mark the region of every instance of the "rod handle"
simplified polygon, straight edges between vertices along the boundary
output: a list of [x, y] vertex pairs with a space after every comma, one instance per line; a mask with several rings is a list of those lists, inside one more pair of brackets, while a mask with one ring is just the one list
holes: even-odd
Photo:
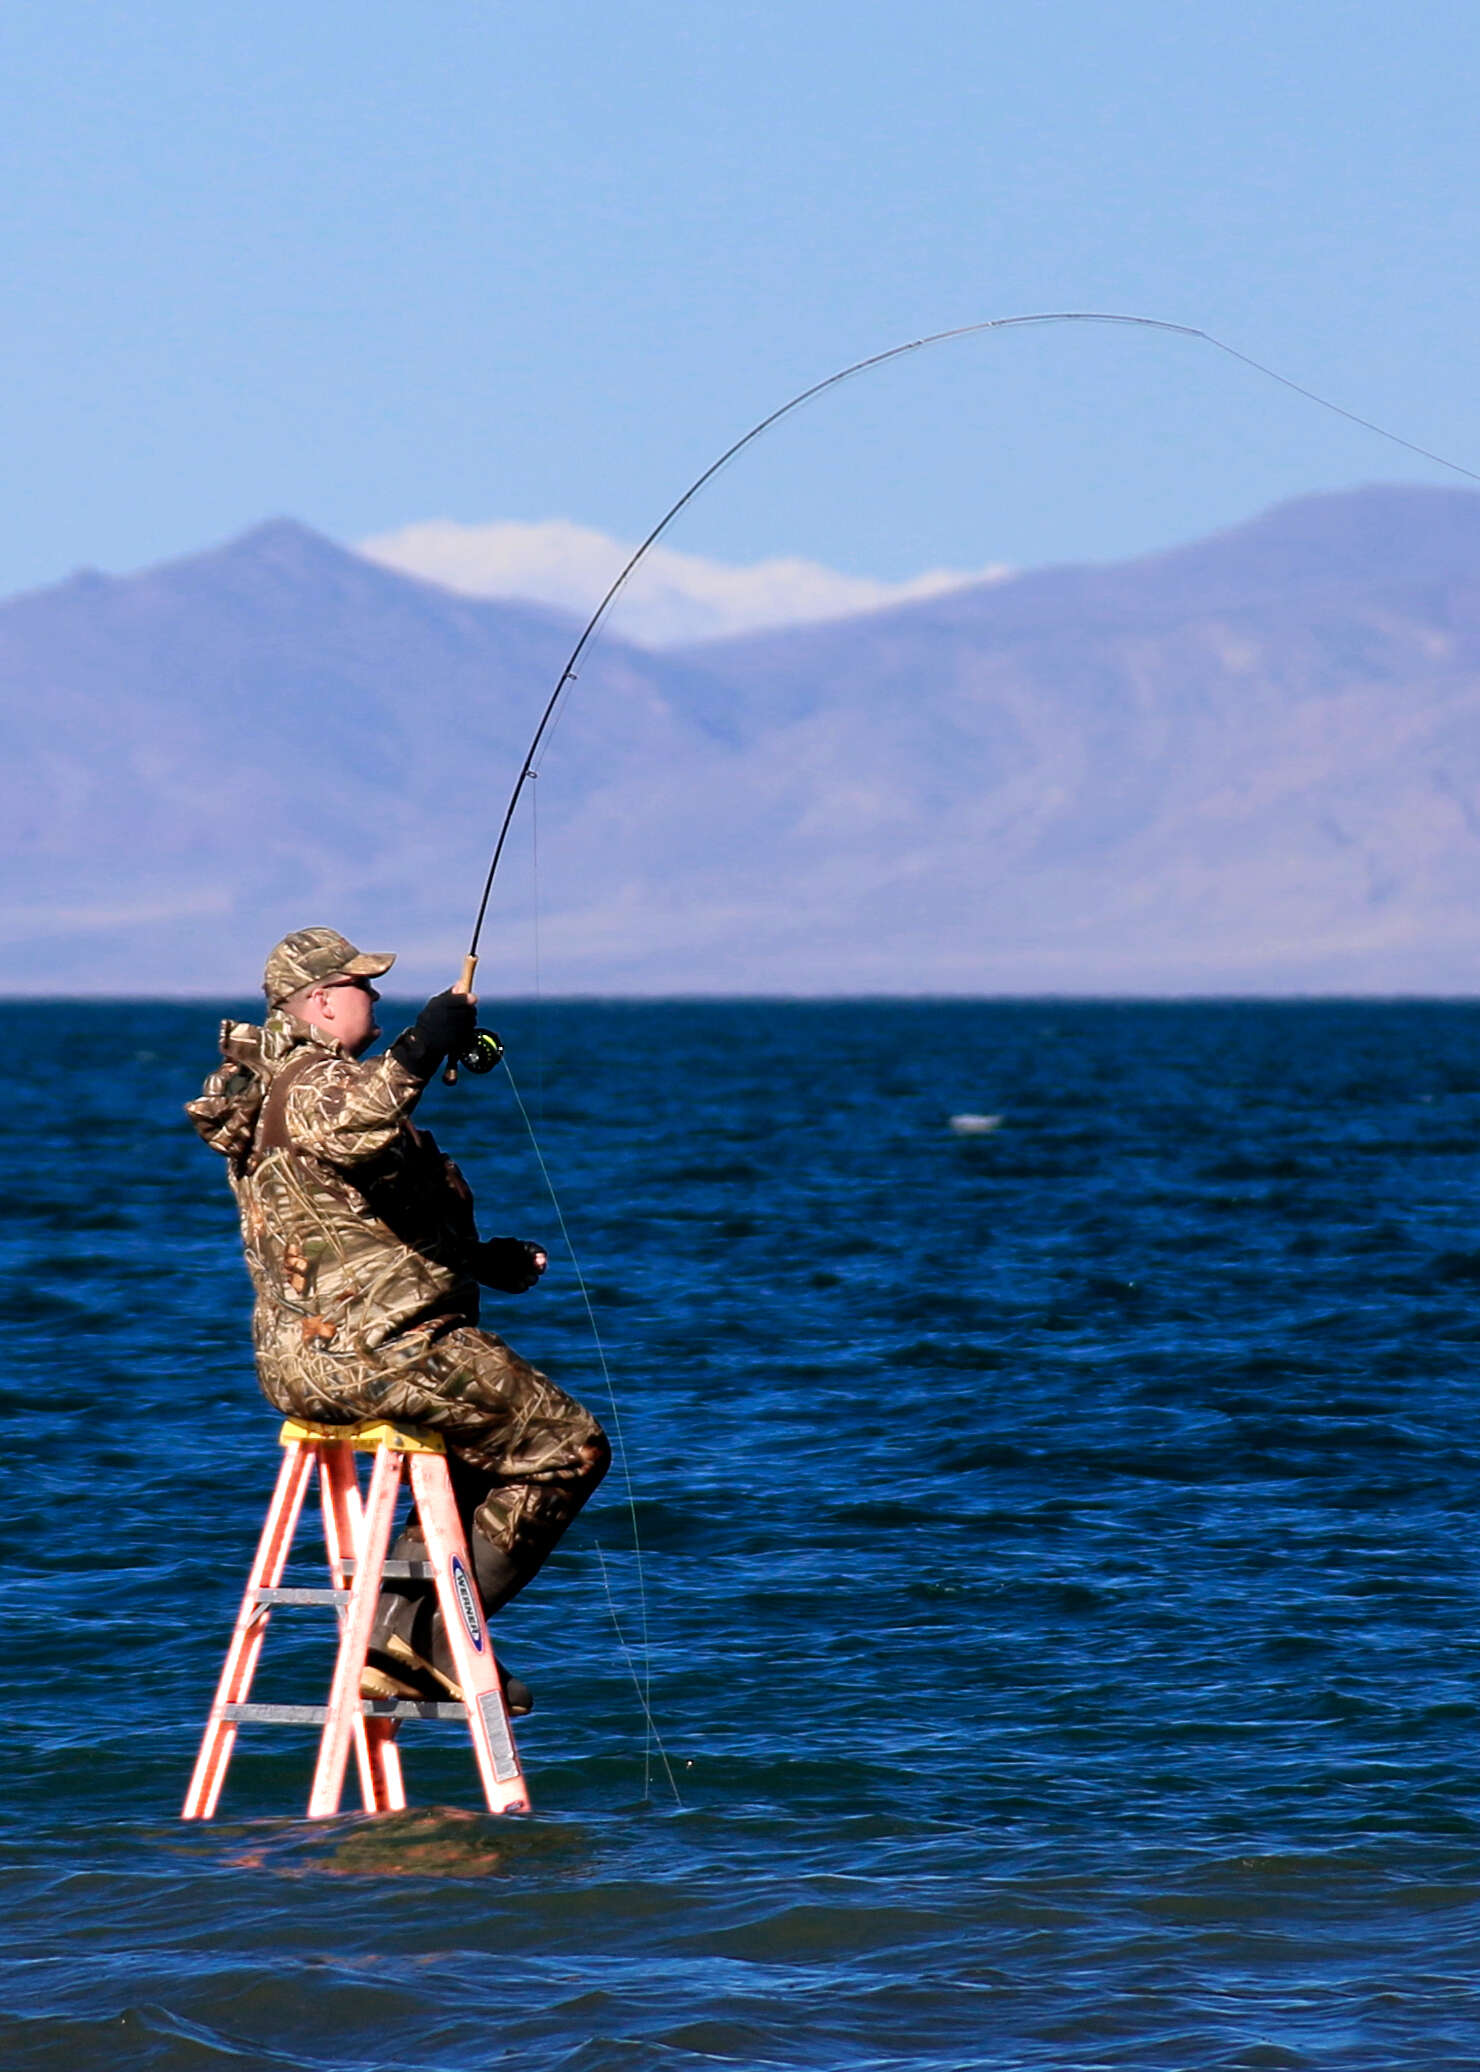
[[[465, 956], [460, 976], [451, 991], [472, 995], [478, 958], [471, 952]], [[450, 1058], [447, 1063], [442, 1074], [443, 1085], [454, 1086], [458, 1079], [457, 1059]]]

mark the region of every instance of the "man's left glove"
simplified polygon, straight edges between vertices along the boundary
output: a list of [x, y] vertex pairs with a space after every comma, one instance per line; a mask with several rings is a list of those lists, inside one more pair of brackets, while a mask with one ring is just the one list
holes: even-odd
[[545, 1270], [548, 1258], [544, 1248], [536, 1244], [511, 1238], [493, 1238], [479, 1243], [474, 1249], [472, 1257], [472, 1273], [481, 1284], [497, 1291], [514, 1294], [524, 1292], [533, 1287]]

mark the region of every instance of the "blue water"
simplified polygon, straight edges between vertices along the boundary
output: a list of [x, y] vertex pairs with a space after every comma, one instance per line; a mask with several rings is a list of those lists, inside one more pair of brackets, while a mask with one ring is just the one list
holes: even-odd
[[[1468, 2068], [1480, 2061], [1480, 1781], [1477, 1356], [1480, 1346], [1480, 1008], [1466, 1005], [747, 1004], [511, 1007], [498, 1020], [590, 1284], [616, 1392], [644, 1562], [654, 1746], [612, 1620], [638, 1649], [644, 1612], [620, 1471], [501, 1629], [501, 1650], [538, 1693], [520, 1738], [537, 1812], [527, 1821], [489, 1819], [457, 1727], [405, 1730], [410, 1811], [387, 1819], [303, 1820], [313, 1744], [306, 1732], [245, 1728], [216, 1823], [185, 1827], [177, 1812], [278, 1454], [246, 1349], [246, 1286], [221, 1169], [179, 1114], [212, 1058], [215, 1010], [191, 1006], [6, 1006], [3, 1198], [5, 1698], [0, 1710], [0, 2065], [9, 2068], [527, 2068], [627, 2072], [685, 2068]], [[490, 1305], [490, 1322], [612, 1422], [584, 1308], [504, 1075], [429, 1095], [425, 1116], [474, 1179], [485, 1229], [551, 1239], [555, 1262], [541, 1290]], [[332, 1648], [326, 1613], [275, 1619], [258, 1695], [317, 1698]], [[951, 1131], [962, 1110], [1002, 1117], [982, 1135]]]

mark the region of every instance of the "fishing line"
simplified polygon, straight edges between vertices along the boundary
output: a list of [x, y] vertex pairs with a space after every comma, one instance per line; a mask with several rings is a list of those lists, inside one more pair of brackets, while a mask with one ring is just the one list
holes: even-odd
[[1303, 399], [1426, 460], [1480, 484], [1480, 473], [1422, 446], [1337, 403], [1197, 327], [1136, 314], [1083, 311], [1066, 311], [1012, 315], [942, 330], [865, 357], [809, 386], [768, 414], [733, 443], [678, 498], [630, 556], [586, 624], [548, 700], [508, 801], [477, 911], [468, 957], [475, 960], [491, 893], [513, 816], [526, 783], [536, 774], [535, 762], [566, 688], [576, 680], [577, 664], [624, 586], [648, 552], [693, 499], [738, 454], [789, 414], [838, 385], [897, 359], [945, 343], [998, 330], [1073, 324], [1095, 324], [1154, 331], [1203, 343]]
[[612, 1420], [612, 1433], [627, 1493], [637, 1585], [641, 1669], [624, 1632], [601, 1546], [594, 1541], [613, 1627], [631, 1676], [648, 1732], [644, 1752], [644, 1799], [650, 1796], [652, 1750], [655, 1746], [677, 1806], [683, 1806], [674, 1772], [651, 1709], [650, 1645], [647, 1601], [634, 1486], [615, 1391], [588, 1288], [545, 1160], [506, 1057], [504, 1061], [510, 1089], [526, 1129], [570, 1257], [596, 1349]]
[[[536, 782], [530, 796], [534, 987], [534, 1044], [536, 1079], [536, 1106], [542, 1130], [545, 1122], [545, 1075], [544, 1071], [541, 956], [541, 926], [539, 849], [538, 842], [538, 787]], [[531, 782], [537, 778], [538, 772], [531, 772]]]
[[[612, 1379], [585, 1279], [544, 1156], [511, 1070], [508, 1082], [541, 1170], [577, 1280], [602, 1373], [627, 1494], [639, 1607], [641, 1669], [624, 1632], [603, 1548], [594, 1534], [592, 1541], [617, 1642], [631, 1676], [645, 1723], [643, 1759], [643, 1799], [650, 1802], [653, 1748], [656, 1744], [677, 1805], [684, 1805], [651, 1710], [650, 1638], [644, 1571], [637, 1516], [635, 1488]], [[540, 937], [540, 878], [538, 832], [538, 771], [530, 771], [530, 801], [532, 892], [534, 917], [535, 1038], [537, 1104], [544, 1127], [544, 1082]]]

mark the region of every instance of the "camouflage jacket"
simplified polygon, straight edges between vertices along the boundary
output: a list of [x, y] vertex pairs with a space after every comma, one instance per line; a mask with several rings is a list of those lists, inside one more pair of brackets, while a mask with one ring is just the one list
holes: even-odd
[[458, 1169], [410, 1119], [423, 1084], [390, 1054], [358, 1063], [321, 1031], [278, 1009], [261, 1026], [228, 1021], [221, 1025], [222, 1062], [186, 1111], [203, 1139], [226, 1157], [256, 1299], [252, 1334], [264, 1380], [306, 1350], [363, 1359], [386, 1341], [428, 1322], [476, 1323], [479, 1291], [468, 1269], [477, 1236], [471, 1195]]

